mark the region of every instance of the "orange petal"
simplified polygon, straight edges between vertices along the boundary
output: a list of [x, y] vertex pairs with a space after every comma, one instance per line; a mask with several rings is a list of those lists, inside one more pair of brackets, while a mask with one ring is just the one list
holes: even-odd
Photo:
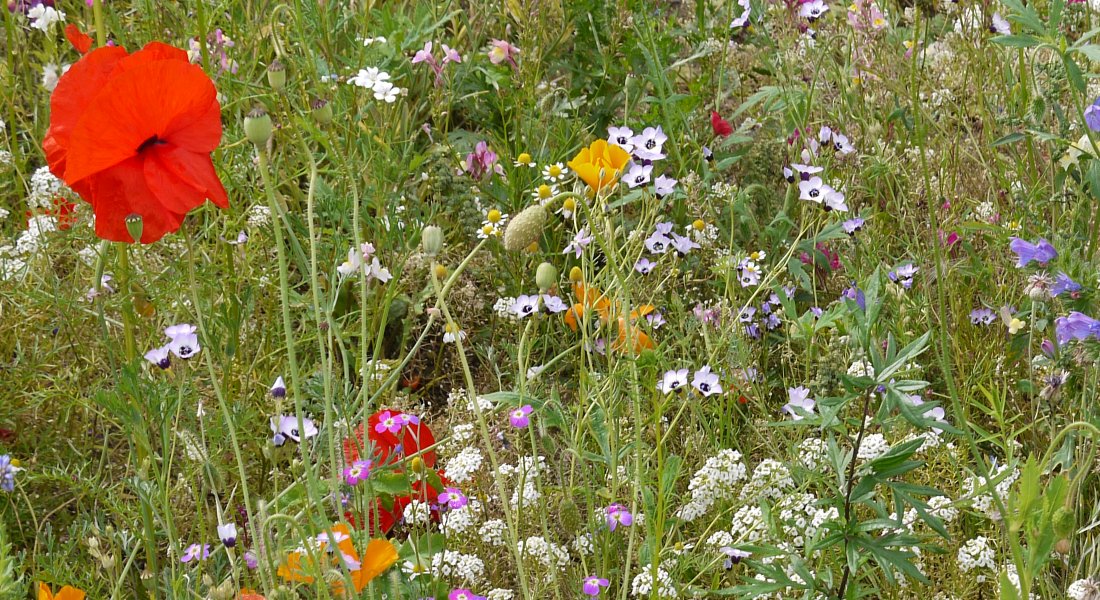
[[80, 54], [86, 54], [91, 49], [93, 42], [92, 38], [83, 32], [73, 24], [67, 24], [64, 30], [65, 35], [68, 40]]
[[192, 152], [171, 144], [165, 144], [145, 151], [146, 158], [143, 166], [146, 183], [163, 206], [173, 212], [184, 214], [204, 203], [208, 198], [224, 208], [228, 206], [226, 192], [215, 171], [209, 154]]
[[64, 586], [54, 597], [55, 600], [84, 600], [85, 596], [85, 592], [76, 588], [69, 586]]
[[396, 563], [399, 557], [395, 547], [390, 541], [383, 539], [372, 539], [365, 550], [360, 569], [352, 573], [353, 581], [356, 591], [360, 592], [368, 583]]
[[54, 597], [50, 588], [46, 583], [40, 581], [37, 594], [37, 600], [53, 600]]

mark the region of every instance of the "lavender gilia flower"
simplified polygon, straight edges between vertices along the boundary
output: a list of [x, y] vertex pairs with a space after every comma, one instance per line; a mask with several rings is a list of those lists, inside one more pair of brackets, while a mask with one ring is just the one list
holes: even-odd
[[656, 264], [648, 259], [643, 257], [636, 262], [634, 266], [635, 271], [643, 275], [647, 275], [651, 273]]
[[574, 253], [576, 258], [580, 258], [584, 250], [595, 238], [587, 232], [587, 228], [581, 228], [575, 235], [571, 242], [563, 251], [564, 254]]
[[704, 365], [702, 368], [695, 372], [692, 383], [693, 388], [706, 397], [716, 394], [719, 394], [723, 392], [718, 374], [712, 373], [709, 365]]
[[983, 325], [987, 326], [992, 324], [996, 321], [997, 317], [995, 312], [988, 308], [983, 307], [972, 310], [969, 315], [971, 323], [975, 325]]
[[865, 222], [863, 218], [855, 218], [844, 221], [841, 225], [844, 232], [850, 236], [854, 236], [855, 233], [861, 230]]
[[299, 431], [298, 424], [298, 420], [295, 416], [287, 415], [281, 415], [270, 418], [270, 426], [273, 433], [273, 441], [274, 445], [279, 446], [283, 445], [288, 438], [298, 444], [303, 437], [307, 439], [318, 435], [318, 430], [313, 421], [307, 418], [303, 418], [304, 431]]
[[813, 414], [816, 403], [815, 400], [809, 397], [810, 391], [802, 386], [792, 388], [788, 388], [788, 394], [789, 402], [783, 406], [782, 410], [791, 416], [794, 421], [802, 420], [808, 414]]
[[509, 311], [521, 319], [525, 318], [538, 312], [539, 308], [539, 295], [521, 295], [516, 298], [514, 303], [509, 307]]
[[231, 548], [235, 546], [237, 539], [237, 531], [235, 523], [230, 522], [225, 524], [219, 524], [217, 528], [217, 532], [222, 542], [226, 547]]
[[688, 369], [683, 369], [666, 371], [658, 385], [659, 391], [666, 394], [676, 392], [688, 385]]

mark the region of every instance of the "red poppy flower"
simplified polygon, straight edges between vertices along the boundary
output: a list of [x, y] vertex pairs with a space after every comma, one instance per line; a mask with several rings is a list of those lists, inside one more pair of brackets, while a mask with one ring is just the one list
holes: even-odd
[[725, 120], [721, 117], [717, 111], [712, 111], [711, 116], [711, 123], [715, 136], [727, 137], [731, 135], [733, 131], [732, 126]]
[[93, 39], [88, 35], [84, 33], [73, 24], [67, 24], [64, 30], [65, 35], [68, 40], [80, 54], [86, 54], [91, 48], [93, 44]]
[[228, 208], [228, 196], [214, 169], [210, 156], [221, 140], [220, 108], [213, 83], [200, 67], [190, 64], [184, 51], [155, 41], [131, 55], [120, 47], [102, 47], [87, 53], [61, 77], [51, 99], [51, 124], [43, 145], [51, 171], [94, 207], [96, 235], [107, 240], [133, 242], [125, 221], [130, 214], [142, 216], [141, 243], [152, 243], [180, 227], [186, 214], [209, 199], [222, 208]]

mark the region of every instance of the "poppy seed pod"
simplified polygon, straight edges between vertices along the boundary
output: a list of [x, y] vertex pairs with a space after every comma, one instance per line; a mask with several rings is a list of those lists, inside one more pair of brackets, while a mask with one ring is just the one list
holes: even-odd
[[286, 88], [286, 67], [282, 62], [275, 58], [269, 65], [267, 69], [267, 77], [269, 84], [273, 91], [279, 92]]
[[548, 217], [546, 209], [542, 205], [535, 204], [517, 214], [507, 226], [504, 235], [504, 248], [510, 251], [517, 252], [538, 241], [542, 234]]
[[430, 225], [422, 229], [421, 244], [423, 252], [429, 257], [434, 257], [438, 255], [442, 248], [443, 244], [443, 232], [438, 226]]
[[273, 124], [270, 117], [262, 107], [257, 107], [248, 113], [244, 120], [244, 128], [247, 139], [255, 145], [260, 146], [266, 145], [272, 135]]
[[541, 294], [546, 293], [557, 283], [559, 275], [558, 271], [555, 266], [547, 262], [543, 262], [536, 268], [535, 280]]
[[311, 115], [320, 125], [328, 125], [333, 119], [333, 110], [331, 105], [326, 99], [314, 99], [311, 104]]
[[135, 242], [141, 240], [144, 227], [143, 217], [139, 214], [133, 213], [125, 217], [124, 221], [127, 231]]

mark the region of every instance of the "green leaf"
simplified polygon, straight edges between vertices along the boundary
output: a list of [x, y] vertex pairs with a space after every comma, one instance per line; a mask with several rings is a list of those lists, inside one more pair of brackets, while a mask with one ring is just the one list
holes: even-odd
[[377, 493], [387, 494], [393, 496], [399, 496], [411, 494], [412, 490], [411, 484], [406, 473], [386, 472], [374, 475], [370, 480], [373, 491]]
[[1003, 35], [991, 38], [991, 41], [1000, 45], [1017, 48], [1030, 48], [1038, 45], [1042, 42], [1033, 36], [1027, 35]]
[[1026, 139], [1027, 135], [1022, 132], [1013, 132], [1002, 137], [992, 142], [992, 146], [996, 147], [1012, 143]]

